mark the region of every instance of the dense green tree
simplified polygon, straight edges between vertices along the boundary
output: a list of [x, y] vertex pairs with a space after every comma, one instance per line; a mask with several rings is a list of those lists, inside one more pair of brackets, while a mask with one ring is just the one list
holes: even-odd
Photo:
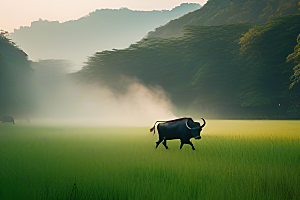
[[27, 58], [26, 53], [16, 46], [16, 44], [11, 40], [7, 38], [7, 31], [1, 31], [0, 38], [0, 92], [1, 96], [0, 101], [0, 115], [27, 115], [31, 110], [34, 106], [33, 93], [32, 87], [34, 83], [33, 82], [33, 70], [30, 66], [30, 62]]
[[[298, 83], [296, 87], [295, 84], [300, 82], [300, 33], [297, 38], [297, 44], [294, 49], [294, 52], [287, 57], [287, 62], [294, 61], [297, 65], [293, 68], [294, 72], [294, 73], [290, 78], [290, 79], [292, 82], [290, 85], [290, 89], [294, 91], [297, 91], [297, 87], [299, 88], [299, 84]], [[300, 113], [300, 96], [298, 92], [297, 94], [296, 92], [294, 102], [290, 109], [290, 112], [295, 113]], [[299, 93], [299, 89], [298, 91]]]
[[295, 84], [300, 82], [300, 33], [297, 38], [297, 44], [294, 49], [294, 52], [290, 54], [287, 58], [287, 62], [293, 61], [295, 61], [293, 62], [298, 64], [293, 68], [294, 72], [294, 73], [290, 78], [292, 82], [290, 85], [290, 88], [292, 88]]

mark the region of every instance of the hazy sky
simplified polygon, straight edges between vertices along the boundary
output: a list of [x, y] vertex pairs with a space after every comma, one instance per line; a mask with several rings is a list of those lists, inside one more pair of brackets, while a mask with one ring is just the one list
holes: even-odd
[[57, 20], [61, 22], [67, 21], [73, 19], [77, 19], [97, 9], [106, 8], [110, 8], [117, 9], [122, 7], [126, 7], [133, 10], [163, 10], [161, 9], [169, 10], [176, 6], [186, 2], [193, 3], [198, 3], [203, 6], [207, 0], [193, 0], [189, 1], [179, 0], [0, 0], [0, 28], [7, 31], [12, 32], [15, 27], [17, 29], [21, 26], [30, 26], [31, 21], [36, 21], [40, 18], [45, 20], [46, 19], [52, 21]]

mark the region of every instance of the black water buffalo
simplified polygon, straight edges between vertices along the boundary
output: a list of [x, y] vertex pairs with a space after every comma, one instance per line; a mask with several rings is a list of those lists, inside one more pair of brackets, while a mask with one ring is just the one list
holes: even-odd
[[202, 127], [199, 122], [195, 122], [190, 118], [181, 118], [177, 119], [168, 121], [156, 121], [154, 125], [150, 130], [151, 133], [154, 129], [154, 136], [155, 132], [155, 126], [157, 122], [164, 122], [157, 125], [158, 135], [159, 133], [159, 139], [156, 143], [156, 149], [163, 140], [163, 144], [167, 150], [169, 148], [166, 144], [166, 140], [180, 139], [181, 141], [180, 149], [182, 148], [183, 144], [187, 144], [191, 145], [192, 149], [195, 150], [194, 146], [193, 145], [190, 140], [191, 138], [200, 139], [201, 139], [200, 133], [202, 129], [205, 125], [206, 123], [205, 121], [202, 117], [203, 123]]
[[13, 117], [9, 116], [2, 116], [1, 118], [0, 116], [0, 121], [2, 121], [2, 123], [9, 122], [13, 122], [14, 125], [15, 123]]

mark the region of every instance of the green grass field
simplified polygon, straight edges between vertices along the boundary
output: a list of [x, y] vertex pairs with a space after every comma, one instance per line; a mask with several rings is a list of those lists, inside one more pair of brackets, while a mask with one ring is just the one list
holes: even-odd
[[147, 199], [275, 199], [300, 199], [300, 121], [229, 121], [207, 120], [207, 124], [201, 134], [202, 140], [191, 139], [196, 149], [194, 152], [189, 145], [184, 145], [182, 150], [179, 149], [180, 140], [168, 141], [169, 150], [165, 150], [162, 144], [155, 150], [155, 146], [158, 136], [153, 137], [149, 130], [152, 124], [147, 127], [92, 127], [70, 127], [66, 126], [50, 127], [25, 126], [8, 124], [0, 124], [0, 199]]

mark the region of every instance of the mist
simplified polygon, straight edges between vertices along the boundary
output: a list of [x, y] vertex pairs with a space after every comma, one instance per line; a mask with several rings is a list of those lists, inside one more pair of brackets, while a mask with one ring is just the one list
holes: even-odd
[[100, 52], [105, 50], [120, 49], [127, 48], [132, 44], [140, 40], [147, 35], [149, 31], [153, 31], [158, 27], [163, 25], [174, 19], [180, 17], [189, 12], [199, 9], [201, 6], [196, 3], [184, 3], [175, 7], [171, 10], [149, 11], [136, 11], [125, 8], [115, 9], [98, 9], [90, 13], [86, 13], [84, 17], [63, 22], [39, 19], [38, 21], [32, 21], [30, 26], [21, 26], [9, 35], [9, 38], [18, 44], [28, 55], [30, 60], [37, 61], [40, 59], [58, 59], [71, 60], [74, 64], [74, 70], [80, 70], [89, 56], [93, 55], [96, 52]]
[[172, 104], [164, 90], [159, 86], [152, 86], [148, 87], [144, 85], [137, 80], [126, 78], [122, 81], [124, 90], [121, 92], [116, 92], [106, 85], [97, 83], [89, 84], [81, 82], [73, 78], [68, 72], [72, 67], [72, 63], [62, 60], [45, 60], [32, 64], [32, 68], [35, 69], [35, 85], [37, 105], [35, 110], [32, 115], [30, 120], [32, 125], [67, 125], [90, 126], [152, 126], [156, 120], [167, 120], [175, 118], [172, 111], [173, 107]]

